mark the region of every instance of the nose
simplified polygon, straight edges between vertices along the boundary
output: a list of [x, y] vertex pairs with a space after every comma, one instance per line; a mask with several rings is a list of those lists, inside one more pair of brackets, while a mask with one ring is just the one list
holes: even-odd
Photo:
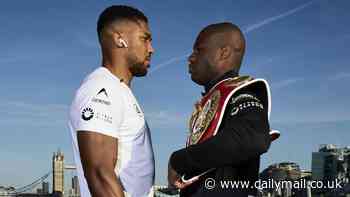
[[190, 53], [192, 54], [188, 57], [188, 60], [189, 64], [190, 64], [194, 63], [195, 59], [195, 57], [194, 53]]
[[151, 43], [149, 45], [149, 53], [152, 54], [154, 53], [154, 49]]

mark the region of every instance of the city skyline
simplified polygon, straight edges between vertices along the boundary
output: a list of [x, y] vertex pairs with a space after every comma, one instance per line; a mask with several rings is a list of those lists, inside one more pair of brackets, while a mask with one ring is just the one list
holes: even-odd
[[270, 164], [285, 161], [295, 161], [304, 169], [311, 169], [311, 152], [317, 150], [319, 144], [336, 144], [342, 147], [349, 145], [350, 113], [346, 108], [350, 97], [347, 86], [350, 81], [350, 71], [347, 45], [350, 43], [350, 28], [348, 24], [350, 2], [345, 0], [332, 1], [326, 0], [305, 0], [285, 1], [273, 0], [268, 3], [256, 0], [232, 2], [227, 0], [219, 3], [208, 1], [199, 3], [180, 1], [175, 2], [99, 1], [90, 1], [83, 4], [68, 1], [60, 2], [4, 2], [0, 9], [0, 22], [4, 25], [0, 30], [1, 51], [0, 62], [4, 69], [0, 76], [0, 86], [4, 93], [0, 99], [0, 125], [2, 132], [0, 151], [0, 185], [22, 186], [46, 173], [51, 165], [52, 152], [60, 148], [64, 152], [67, 163], [74, 164], [67, 121], [68, 109], [76, 89], [86, 75], [100, 65], [100, 55], [95, 27], [98, 14], [106, 7], [113, 4], [125, 4], [137, 7], [148, 16], [153, 37], [153, 44], [156, 51], [152, 59], [149, 75], [144, 78], [135, 78], [132, 83], [132, 88], [142, 107], [151, 130], [156, 161], [156, 184], [166, 184], [167, 161], [171, 152], [184, 146], [187, 135], [187, 122], [195, 101], [200, 98], [201, 87], [195, 85], [189, 78], [186, 57], [191, 52], [193, 43], [199, 31], [208, 24], [226, 21], [232, 22], [240, 26], [245, 33], [247, 44], [247, 50], [242, 67], [241, 74], [267, 79], [271, 84], [272, 99], [271, 128], [281, 131], [281, 137], [271, 145], [269, 152], [263, 155], [260, 170], [264, 169]]
[[[260, 175], [260, 180], [264, 181], [270, 178], [278, 180], [283, 180], [283, 176], [290, 177], [286, 179], [296, 180], [302, 178], [317, 180], [334, 180], [338, 177], [345, 184], [349, 184], [349, 171], [348, 167], [349, 161], [350, 146], [343, 147], [339, 147], [333, 144], [320, 144], [317, 151], [313, 151], [311, 159], [312, 163], [312, 169], [301, 169], [298, 163], [291, 161], [282, 161], [278, 163], [269, 164], [267, 168], [261, 170]], [[52, 177], [45, 175], [41, 179], [40, 181], [35, 180], [35, 184], [32, 183], [25, 187], [26, 189], [13, 188], [15, 192], [26, 193], [48, 194], [57, 192], [61, 192], [65, 194], [65, 196], [73, 197], [81, 195], [77, 175], [66, 176], [67, 172], [62, 173], [62, 171], [71, 170], [76, 170], [75, 165], [65, 164], [64, 159], [64, 153], [59, 150], [53, 153], [52, 160], [52, 172], [51, 170]], [[291, 172], [285, 172], [285, 174], [278, 172], [272, 173], [276, 170], [286, 170]], [[166, 188], [166, 185], [156, 185], [157, 188]], [[69, 185], [69, 181], [64, 183], [64, 188], [62, 187], [64, 182], [60, 182], [64, 180], [71, 180]], [[343, 168], [338, 167], [339, 162], [344, 164]], [[339, 175], [343, 175], [340, 178]], [[7, 188], [10, 189], [9, 185]], [[52, 185], [50, 190], [51, 183]], [[323, 159], [327, 158], [327, 160]]]

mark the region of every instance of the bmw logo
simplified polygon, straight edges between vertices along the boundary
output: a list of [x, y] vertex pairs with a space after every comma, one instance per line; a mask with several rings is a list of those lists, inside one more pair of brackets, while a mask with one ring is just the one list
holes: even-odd
[[84, 110], [83, 108], [82, 115], [82, 119], [86, 121], [90, 120], [94, 115], [94, 113], [93, 109], [89, 108], [85, 108]]

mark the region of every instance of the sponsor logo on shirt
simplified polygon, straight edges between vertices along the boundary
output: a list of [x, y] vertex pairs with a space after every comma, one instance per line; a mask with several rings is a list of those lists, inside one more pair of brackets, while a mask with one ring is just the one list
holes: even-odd
[[263, 110], [264, 108], [262, 104], [258, 102], [250, 101], [252, 102], [245, 102], [234, 107], [233, 108], [230, 114], [232, 116], [236, 115], [239, 111], [249, 108], [253, 107], [255, 108], [259, 108]]
[[97, 112], [95, 118], [111, 124], [112, 124], [112, 116], [109, 115], [105, 113], [101, 112]]
[[88, 107], [88, 108], [83, 109], [82, 114], [82, 116], [81, 116], [83, 120], [87, 121], [93, 118], [94, 114], [94, 113], [93, 109]]
[[109, 101], [107, 91], [106, 92], [105, 88], [102, 88], [92, 100], [92, 102], [106, 105], [111, 105], [111, 102]]
[[111, 102], [106, 100], [97, 98], [93, 98], [92, 101], [92, 102], [99, 103], [106, 105], [110, 105], [111, 103]]
[[235, 98], [231, 100], [230, 104], [236, 104], [237, 101], [245, 99], [252, 99], [258, 102], [260, 102], [260, 100], [256, 97], [249, 94], [242, 94], [240, 95]]
[[106, 90], [104, 89], [106, 88], [103, 88], [96, 94], [99, 95], [102, 93], [108, 98], [108, 95]]
[[88, 108], [83, 109], [81, 118], [86, 121], [91, 120], [93, 118], [97, 120], [101, 120], [108, 123], [112, 124], [112, 116], [109, 115], [103, 112], [98, 112], [100, 111], [95, 112], [91, 107], [86, 107]]

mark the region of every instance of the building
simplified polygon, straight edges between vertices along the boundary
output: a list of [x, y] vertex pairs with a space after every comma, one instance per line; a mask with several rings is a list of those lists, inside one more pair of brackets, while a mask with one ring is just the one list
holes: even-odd
[[48, 194], [43, 194], [27, 193], [19, 193], [21, 194], [16, 194], [16, 197], [63, 197], [62, 195]]
[[179, 190], [170, 189], [166, 186], [156, 186], [158, 185], [154, 186], [154, 197], [179, 197]]
[[303, 180], [306, 184], [307, 179], [308, 181], [309, 173], [300, 169], [299, 165], [293, 162], [284, 162], [271, 165], [260, 173], [260, 180], [273, 186], [272, 188], [264, 188], [259, 190], [259, 196], [266, 197], [289, 197], [296, 196], [301, 197], [308, 196], [307, 188], [303, 189], [297, 189], [290, 186], [287, 182], [282, 186], [284, 187], [276, 188], [273, 185], [279, 181], [289, 181], [293, 184], [293, 181], [299, 181], [302, 183]]
[[77, 176], [73, 176], [72, 179], [72, 186], [69, 192], [69, 196], [72, 197], [80, 197], [80, 191], [78, 178]]
[[37, 194], [44, 195], [49, 194], [49, 183], [47, 182], [42, 182], [42, 188], [38, 188], [37, 190]]
[[36, 194], [42, 194], [43, 192], [42, 193], [42, 188], [38, 188]]
[[45, 194], [49, 194], [49, 183], [47, 182], [43, 182], [42, 185], [42, 193]]
[[338, 148], [334, 145], [331, 144], [321, 145], [318, 152], [312, 152], [312, 180], [333, 180], [338, 179], [345, 183], [349, 183], [350, 173], [350, 147]]
[[301, 170], [300, 173], [300, 177], [303, 178], [311, 179], [312, 175], [312, 171], [308, 170]]
[[0, 196], [3, 197], [13, 197], [17, 196], [15, 194], [15, 188], [13, 187], [8, 187], [0, 186]]
[[57, 151], [59, 152], [53, 154], [52, 160], [53, 170], [53, 193], [58, 192], [63, 193], [64, 189], [64, 156], [62, 152], [61, 151]]
[[260, 174], [260, 178], [264, 180], [270, 179], [279, 180], [296, 180], [300, 178], [301, 178], [301, 171], [299, 165], [295, 163], [291, 162], [284, 162], [280, 163], [274, 164], [271, 165], [267, 168]]
[[337, 146], [330, 144], [324, 144], [320, 146], [318, 152], [312, 152], [312, 180], [327, 182], [325, 181], [333, 181], [338, 180], [342, 182], [343, 190], [336, 189], [330, 190], [332, 189], [325, 190], [319, 189], [313, 190], [313, 194], [316, 196], [326, 195], [324, 196], [349, 196], [350, 192], [344, 188], [349, 188], [350, 172], [350, 147], [338, 148]]

